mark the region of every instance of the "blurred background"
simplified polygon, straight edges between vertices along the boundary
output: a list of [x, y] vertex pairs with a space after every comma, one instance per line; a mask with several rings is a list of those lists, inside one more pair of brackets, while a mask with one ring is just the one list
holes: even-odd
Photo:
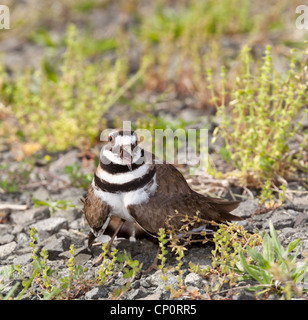
[[210, 147], [211, 159], [208, 174], [211, 179], [225, 179], [249, 193], [247, 187], [262, 191], [264, 198], [270, 198], [274, 191], [281, 195], [294, 179], [297, 187], [307, 188], [307, 119], [306, 62], [308, 30], [296, 28], [296, 8], [304, 1], [276, 0], [166, 0], [71, 0], [65, 1], [45, 0], [13, 1], [1, 1], [10, 8], [10, 29], [0, 29], [0, 170], [0, 187], [3, 194], [35, 188], [56, 178], [36, 170], [61, 168], [68, 178], [67, 182], [86, 188], [89, 183], [98, 153], [100, 131], [106, 128], [118, 127], [123, 120], [130, 120], [135, 128], [146, 128], [150, 130], [157, 128], [206, 128], [210, 130], [210, 139], [214, 138]]

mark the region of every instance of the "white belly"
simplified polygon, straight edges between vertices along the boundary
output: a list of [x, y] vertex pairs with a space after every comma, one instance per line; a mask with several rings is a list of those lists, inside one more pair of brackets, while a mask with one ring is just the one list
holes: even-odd
[[154, 177], [154, 182], [149, 190], [146, 186], [137, 190], [127, 192], [111, 193], [103, 191], [95, 187], [95, 183], [93, 178], [92, 185], [94, 192], [94, 194], [109, 205], [111, 209], [111, 216], [118, 217], [131, 222], [135, 222], [135, 220], [130, 214], [126, 208], [130, 205], [137, 205], [149, 201], [149, 196], [155, 192], [157, 186], [156, 179], [156, 174]]

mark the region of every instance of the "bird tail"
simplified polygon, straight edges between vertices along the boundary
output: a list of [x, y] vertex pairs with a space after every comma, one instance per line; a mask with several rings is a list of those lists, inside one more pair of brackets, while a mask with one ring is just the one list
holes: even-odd
[[239, 221], [243, 220], [242, 218], [237, 216], [230, 213], [230, 211], [232, 211], [238, 207], [240, 203], [240, 201], [215, 201], [215, 206], [221, 215], [222, 220], [231, 221]]

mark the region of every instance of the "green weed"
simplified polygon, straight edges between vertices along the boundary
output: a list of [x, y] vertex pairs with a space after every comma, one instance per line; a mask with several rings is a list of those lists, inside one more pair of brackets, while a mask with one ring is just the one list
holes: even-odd
[[[137, 260], [132, 260], [131, 256], [125, 250], [124, 253], [119, 255], [118, 254], [117, 261], [121, 264], [119, 264], [117, 269], [118, 271], [117, 275], [121, 274], [123, 278], [123, 279], [127, 279], [124, 285], [119, 288], [115, 288], [113, 292], [110, 295], [113, 300], [119, 300], [125, 293], [131, 289], [131, 285], [134, 280], [139, 273], [141, 272], [143, 264], [141, 263]], [[110, 263], [114, 263], [114, 258], [113, 261]]]
[[212, 252], [212, 265], [213, 269], [219, 268], [219, 270], [222, 274], [226, 274], [226, 278], [227, 278], [231, 287], [235, 285], [237, 277], [237, 272], [239, 271], [238, 266], [240, 259], [239, 254], [242, 249], [246, 253], [246, 247], [249, 246], [254, 247], [262, 244], [262, 239], [260, 235], [256, 234], [251, 234], [246, 231], [241, 225], [231, 223], [227, 225], [220, 225], [218, 230], [214, 235], [213, 240], [215, 244], [215, 248]]
[[160, 229], [158, 235], [159, 236], [158, 241], [159, 239], [159, 245], [161, 253], [158, 256], [159, 261], [160, 259], [160, 263], [158, 267], [162, 272], [162, 277], [161, 275], [162, 280], [167, 281], [167, 273], [166, 275], [167, 269], [165, 265], [166, 259], [167, 259], [166, 256], [168, 252], [166, 248], [166, 245], [168, 241], [166, 238], [165, 240], [166, 236], [165, 229], [161, 228]]
[[13, 136], [20, 131], [25, 141], [34, 141], [49, 151], [56, 151], [63, 150], [73, 146], [83, 149], [94, 143], [100, 132], [105, 126], [103, 115], [109, 108], [140, 76], [141, 71], [126, 82], [125, 59], [118, 59], [113, 66], [108, 59], [90, 63], [81, 48], [79, 40], [75, 26], [71, 25], [68, 29], [65, 41], [66, 49], [60, 61], [58, 69], [51, 74], [42, 68], [35, 71], [28, 69], [14, 81], [6, 83], [3, 94], [10, 103], [9, 109], [18, 122], [13, 127], [9, 121], [1, 123], [1, 130], [5, 136]]
[[33, 170], [34, 164], [30, 161], [19, 162], [17, 167], [12, 168], [11, 166], [10, 168], [8, 163], [4, 163], [0, 165], [1, 176], [0, 179], [0, 188], [7, 192], [19, 192], [27, 185], [30, 180], [30, 175]]
[[[306, 88], [303, 72], [296, 67], [297, 60], [292, 57], [286, 78], [279, 74], [273, 67], [271, 48], [269, 45], [265, 52], [262, 65], [253, 73], [252, 68], [252, 62], [249, 48], [245, 47], [242, 52], [243, 73], [235, 79], [235, 89], [231, 92], [227, 102], [226, 73], [224, 67], [221, 72], [222, 84], [220, 103], [214, 93], [213, 85], [208, 86], [213, 94], [213, 101], [218, 109], [217, 114], [221, 119], [221, 124], [215, 129], [214, 136], [221, 135], [225, 141], [225, 146], [224, 150], [225, 158], [229, 159], [236, 170], [227, 174], [238, 180], [242, 186], [253, 186], [262, 189], [261, 201], [271, 198], [272, 190], [285, 183], [288, 178], [298, 169], [303, 170], [308, 169], [298, 165], [298, 159], [303, 153], [302, 147], [295, 151], [289, 149], [289, 141], [297, 134], [301, 136], [301, 124], [296, 119], [307, 101]], [[208, 82], [212, 83], [212, 71], [208, 70]], [[284, 186], [279, 190], [282, 201]], [[304, 70], [303, 65], [300, 66]]]
[[[305, 274], [308, 269], [308, 264], [307, 259], [303, 262], [299, 263], [297, 260], [302, 244], [300, 239], [296, 239], [289, 243], [286, 249], [285, 249], [278, 238], [277, 233], [271, 221], [269, 222], [270, 234], [266, 234], [263, 239], [262, 253], [254, 248], [247, 246], [247, 253], [245, 254], [242, 249], [239, 253], [241, 263], [245, 272], [252, 278], [258, 282], [257, 286], [252, 286], [247, 289], [257, 291], [257, 294], [263, 294], [269, 292], [273, 292], [281, 294], [286, 299], [291, 299], [293, 295], [300, 296], [305, 289], [301, 284]], [[246, 255], [251, 259], [247, 260]]]
[[67, 210], [69, 208], [77, 208], [79, 207], [75, 205], [69, 200], [60, 200], [54, 201], [50, 198], [49, 197], [48, 201], [43, 201], [32, 197], [32, 201], [34, 205], [34, 207], [38, 207], [45, 206], [50, 208], [50, 213], [52, 214], [57, 211], [63, 210]]
[[81, 171], [81, 167], [79, 163], [77, 161], [76, 163], [70, 166], [66, 166], [64, 171], [68, 176], [71, 182], [71, 183], [74, 187], [87, 189], [91, 182], [93, 178], [93, 173], [84, 173]]
[[108, 251], [107, 246], [107, 242], [102, 245], [102, 255], [103, 259], [100, 268], [98, 272], [98, 276], [97, 277], [101, 284], [103, 284], [107, 281], [109, 281], [114, 272], [115, 266], [116, 268], [115, 264], [117, 260], [117, 256], [118, 250], [114, 247], [111, 253], [112, 260], [108, 262], [107, 257]]

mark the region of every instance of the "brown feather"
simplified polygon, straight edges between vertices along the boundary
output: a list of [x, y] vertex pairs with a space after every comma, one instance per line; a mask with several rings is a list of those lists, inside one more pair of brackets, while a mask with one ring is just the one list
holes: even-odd
[[[199, 211], [199, 217], [204, 220], [219, 222], [224, 222], [234, 220], [240, 220], [242, 219], [227, 212], [231, 202], [225, 202], [226, 206], [224, 206], [220, 199], [212, 198], [203, 196], [193, 191], [191, 194], [172, 194], [174, 195], [158, 193], [150, 198], [150, 200], [146, 203], [138, 205], [132, 205], [128, 207], [129, 212], [143, 229], [152, 235], [156, 236], [160, 228], [167, 228], [166, 221], [169, 216], [173, 216], [172, 223], [177, 230], [183, 225], [182, 219], [184, 218], [175, 215], [175, 210], [182, 214], [190, 216], [195, 216], [197, 211]], [[200, 226], [205, 223], [201, 221], [199, 224], [193, 226], [193, 229]], [[230, 206], [235, 206], [233, 201]]]
[[95, 231], [99, 231], [103, 225], [106, 221], [108, 217], [110, 210], [109, 206], [104, 202], [94, 195], [94, 191], [92, 186], [91, 185], [88, 189], [86, 197], [84, 203], [84, 213], [87, 221], [91, 228]]

